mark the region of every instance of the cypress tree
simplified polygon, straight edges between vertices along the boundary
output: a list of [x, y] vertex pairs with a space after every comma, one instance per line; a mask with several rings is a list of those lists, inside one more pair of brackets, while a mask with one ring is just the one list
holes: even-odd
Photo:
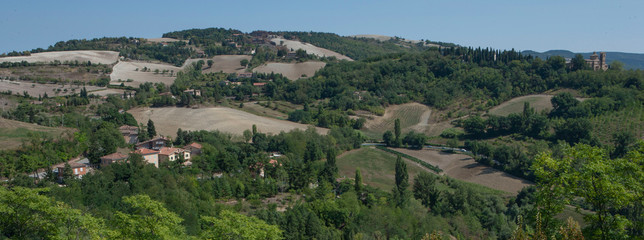
[[154, 138], [156, 135], [157, 134], [156, 131], [154, 124], [154, 122], [150, 119], [149, 118], [147, 125], [147, 130], [149, 139], [150, 138]]
[[354, 186], [356, 193], [360, 194], [360, 193], [362, 190], [362, 179], [361, 172], [359, 168], [356, 168], [355, 175], [355, 182]]
[[407, 168], [406, 164], [402, 159], [400, 155], [398, 155], [396, 160], [395, 169], [395, 180], [396, 186], [394, 189], [394, 201], [398, 207], [402, 207], [402, 206], [406, 205], [407, 200], [408, 196], [408, 189], [409, 185]]

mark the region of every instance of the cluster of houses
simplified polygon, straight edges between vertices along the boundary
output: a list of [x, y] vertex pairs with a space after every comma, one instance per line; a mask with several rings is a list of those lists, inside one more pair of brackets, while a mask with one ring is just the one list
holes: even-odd
[[[135, 144], [135, 150], [130, 152], [141, 155], [145, 163], [152, 164], [158, 168], [162, 163], [175, 161], [183, 159], [183, 166], [190, 166], [192, 157], [201, 154], [202, 145], [195, 142], [189, 144], [181, 148], [172, 147], [168, 138], [162, 137], [158, 137], [142, 142], [138, 142], [138, 127], [123, 125], [119, 129], [127, 144]], [[76, 161], [71, 161], [70, 166], [75, 177], [82, 178], [82, 176], [92, 171], [92, 166], [87, 158]], [[103, 167], [114, 163], [127, 161], [130, 155], [117, 152], [100, 157], [100, 166]], [[64, 164], [57, 167], [59, 179], [63, 174]]]

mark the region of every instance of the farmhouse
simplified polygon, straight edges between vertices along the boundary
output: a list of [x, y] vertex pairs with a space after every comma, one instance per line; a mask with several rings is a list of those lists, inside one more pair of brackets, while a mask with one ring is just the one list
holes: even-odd
[[138, 149], [133, 152], [142, 156], [145, 162], [152, 164], [156, 167], [158, 168], [159, 166], [159, 155], [158, 157], [159, 151], [157, 151], [145, 148], [140, 148], [142, 149]]
[[147, 149], [158, 150], [166, 146], [166, 145], [169, 140], [164, 137], [157, 137], [150, 140], [136, 144], [136, 149], [147, 148]]
[[256, 86], [261, 87], [266, 85], [266, 83], [264, 82], [260, 82], [256, 83], [253, 83], [253, 86]]
[[183, 92], [189, 94], [193, 96], [201, 96], [201, 90], [195, 89], [186, 89], [188, 90], [184, 90]]
[[[73, 176], [79, 178], [81, 178], [90, 171], [90, 169], [88, 165], [80, 162], [74, 162], [70, 164], [69, 164], [73, 172]], [[60, 166], [57, 170], [58, 170], [58, 177], [62, 179], [64, 171], [64, 166]]]
[[126, 143], [131, 144], [136, 144], [138, 141], [138, 127], [132, 126], [124, 125], [118, 128], [124, 138]]
[[116, 162], [119, 162], [127, 160], [128, 157], [129, 156], [121, 153], [116, 153], [110, 154], [102, 157], [100, 158], [101, 162], [100, 165], [102, 166], [106, 166]]
[[170, 161], [174, 161], [179, 159], [182, 155], [185, 161], [191, 160], [190, 159], [190, 152], [180, 148], [168, 147], [164, 147], [159, 150], [158, 159], [159, 157], [159, 163]]
[[193, 156], [196, 155], [200, 155], [201, 153], [202, 145], [198, 143], [194, 142], [183, 147], [183, 149], [191, 153], [189, 154]]

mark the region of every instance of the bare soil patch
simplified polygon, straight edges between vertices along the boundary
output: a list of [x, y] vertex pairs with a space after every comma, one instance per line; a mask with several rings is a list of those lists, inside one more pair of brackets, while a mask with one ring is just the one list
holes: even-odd
[[80, 51], [58, 51], [50, 52], [34, 53], [29, 56], [22, 56], [6, 57], [0, 58], [0, 62], [17, 62], [26, 61], [32, 63], [37, 62], [41, 62], [48, 63], [57, 60], [61, 62], [70, 61], [86, 62], [91, 61], [93, 65], [97, 63], [106, 64], [113, 64], [118, 60], [119, 54], [118, 52], [110, 51], [103, 51], [85, 50]]
[[[139, 123], [145, 123], [151, 118], [154, 122], [158, 133], [165, 136], [175, 136], [178, 128], [194, 131], [199, 130], [217, 130], [237, 135], [241, 135], [244, 130], [251, 129], [253, 124], [255, 124], [259, 132], [276, 134], [282, 131], [289, 131], [296, 128], [304, 130], [310, 126], [308, 125], [254, 115], [246, 112], [230, 108], [222, 107], [192, 109], [190, 108], [183, 108], [168, 107], [164, 108], [137, 108], [129, 111]], [[329, 129], [317, 128], [317, 131], [322, 134], [326, 134]]]
[[486, 186], [495, 189], [511, 193], [518, 193], [524, 187], [533, 185], [532, 182], [519, 178], [487, 166], [477, 163], [474, 159], [469, 156], [461, 154], [456, 154], [441, 152], [433, 150], [413, 150], [397, 148], [395, 150], [409, 155], [425, 161], [442, 169], [444, 174], [457, 179]]
[[[19, 95], [23, 95], [23, 92], [27, 92], [31, 96], [38, 97], [39, 95], [43, 97], [45, 93], [50, 97], [71, 95], [75, 93], [79, 94], [82, 88], [85, 87], [89, 91], [93, 91], [105, 89], [104, 87], [91, 86], [82, 86], [66, 84], [65, 85], [59, 84], [43, 84], [27, 82], [19, 81], [0, 80], [0, 91], [10, 91], [14, 94]], [[58, 88], [61, 91], [57, 91]]]
[[[137, 87], [141, 84], [146, 82], [159, 83], [157, 82], [163, 83], [169, 86], [174, 82], [177, 73], [183, 69], [172, 65], [137, 61], [120, 61], [113, 67], [113, 71], [110, 75], [111, 83], [109, 84], [118, 85], [122, 83], [126, 86], [132, 86]], [[162, 74], [163, 70], [167, 70], [167, 74]], [[126, 81], [130, 78], [132, 81], [128, 82]], [[144, 68], [149, 70], [144, 72]], [[157, 69], [159, 73], [155, 73]]]
[[352, 59], [339, 53], [326, 49], [318, 47], [309, 43], [305, 43], [298, 41], [291, 40], [287, 40], [282, 38], [275, 38], [270, 40], [279, 46], [281, 42], [286, 47], [295, 51], [299, 49], [303, 49], [309, 54], [313, 54], [320, 57], [330, 57], [334, 56], [339, 60], [347, 60], [352, 61]]
[[269, 73], [273, 72], [275, 73], [279, 73], [291, 80], [296, 80], [300, 78], [314, 76], [315, 72], [324, 67], [327, 63], [315, 61], [308, 61], [310, 62], [294, 63], [268, 63], [258, 67], [253, 70], [261, 73]]

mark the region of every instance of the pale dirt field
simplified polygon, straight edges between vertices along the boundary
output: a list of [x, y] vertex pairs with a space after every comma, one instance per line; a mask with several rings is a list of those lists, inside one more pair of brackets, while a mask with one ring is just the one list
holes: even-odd
[[446, 153], [433, 150], [413, 150], [397, 148], [395, 150], [412, 156], [436, 166], [443, 170], [442, 174], [461, 180], [486, 186], [495, 189], [511, 193], [518, 193], [524, 187], [533, 185], [532, 182], [519, 178], [487, 166], [477, 163], [474, 159], [467, 155]]
[[401, 129], [403, 133], [406, 133], [412, 131], [424, 133], [429, 136], [435, 136], [440, 134], [443, 130], [454, 127], [449, 121], [439, 121], [437, 116], [432, 115], [433, 110], [427, 106], [419, 103], [406, 103], [408, 104], [397, 105], [393, 105], [386, 108], [383, 116], [370, 115], [365, 124], [364, 129], [370, 137], [374, 137], [381, 138], [383, 133], [389, 130], [393, 132], [395, 119], [398, 118], [401, 120]]
[[[158, 133], [165, 136], [176, 136], [177, 129], [196, 131], [197, 130], [217, 130], [238, 135], [242, 135], [244, 130], [251, 129], [253, 124], [255, 124], [259, 132], [277, 134], [282, 131], [289, 131], [296, 128], [304, 130], [310, 126], [293, 122], [258, 116], [242, 111], [224, 107], [206, 108], [193, 109], [189, 108], [183, 108], [167, 107], [165, 108], [137, 108], [129, 111], [139, 123], [146, 123], [150, 118], [154, 122]], [[326, 134], [329, 129], [317, 128], [317, 131], [322, 134]]]
[[[250, 61], [252, 57], [251, 55], [218, 55], [212, 58], [199, 58], [189, 59], [184, 63], [183, 67], [188, 66], [194, 62], [198, 62], [199, 60], [203, 60], [204, 64], [202, 72], [204, 73], [219, 72], [221, 71], [225, 73], [243, 73], [247, 69], [240, 65], [240, 61], [245, 59]], [[213, 60], [213, 66], [210, 68], [208, 68], [207, 63], [208, 60]]]
[[100, 90], [94, 91], [89, 92], [88, 90], [88, 95], [94, 94], [95, 95], [101, 96], [116, 95], [114, 94], [123, 95], [123, 94], [125, 91], [126, 90], [118, 89], [104, 89]]
[[314, 75], [316, 71], [324, 67], [327, 63], [315, 61], [309, 61], [311, 62], [293, 63], [268, 63], [258, 67], [253, 70], [254, 71], [262, 73], [269, 73], [273, 72], [275, 73], [279, 73], [291, 80], [296, 80], [303, 77], [302, 76], [304, 73], [308, 78]]
[[[5, 91], [9, 90], [12, 91], [12, 94], [23, 95], [24, 90], [30, 95], [34, 97], [43, 96], [46, 92], [49, 97], [71, 95], [74, 93], [80, 94], [80, 92], [83, 87], [82, 84], [80, 87], [76, 85], [65, 84], [64, 86], [61, 84], [43, 84], [27, 82], [20, 81], [0, 80], [0, 91]], [[104, 87], [90, 86], [89, 85], [84, 87], [89, 91], [93, 91], [105, 89]], [[55, 89], [61, 89], [60, 93], [56, 93]], [[64, 92], [64, 89], [67, 89], [67, 92]]]
[[37, 62], [41, 62], [48, 63], [58, 59], [60, 62], [69, 61], [73, 61], [77, 60], [82, 63], [86, 63], [87, 61], [91, 61], [93, 65], [98, 63], [105, 64], [112, 64], [118, 61], [119, 56], [119, 52], [109, 51], [103, 51], [85, 50], [80, 51], [58, 51], [50, 52], [34, 53], [29, 56], [24, 56], [6, 57], [0, 58], [0, 62], [17, 62], [26, 61], [32, 63]]
[[[172, 42], [177, 42], [181, 41], [181, 40], [170, 38], [147, 38], [149, 39], [145, 39], [149, 42], [155, 43]], [[184, 41], [188, 42], [185, 40], [184, 40]]]
[[[167, 64], [152, 63], [139, 61], [119, 61], [113, 68], [113, 72], [109, 75], [111, 80], [110, 84], [115, 85], [119, 85], [122, 83], [117, 80], [121, 79], [125, 86], [130, 86], [137, 87], [141, 84], [147, 82], [155, 83], [160, 82], [169, 86], [174, 82], [177, 73], [183, 69]], [[169, 72], [165, 75], [161, 73], [165, 69], [174, 71], [174, 75], [171, 77]], [[145, 67], [151, 70], [145, 72], [141, 71]], [[156, 74], [154, 72], [157, 68], [160, 73]], [[124, 82], [128, 79], [132, 79], [132, 82]], [[139, 71], [136, 71], [137, 67]]]
[[283, 41], [283, 43], [286, 47], [295, 51], [299, 49], [303, 49], [309, 54], [313, 54], [322, 57], [326, 56], [327, 57], [335, 56], [339, 60], [347, 60], [352, 61], [352, 59], [348, 57], [333, 51], [315, 46], [309, 43], [305, 43], [298, 41], [288, 40], [281, 38], [275, 38], [270, 40], [279, 46], [281, 41]]

